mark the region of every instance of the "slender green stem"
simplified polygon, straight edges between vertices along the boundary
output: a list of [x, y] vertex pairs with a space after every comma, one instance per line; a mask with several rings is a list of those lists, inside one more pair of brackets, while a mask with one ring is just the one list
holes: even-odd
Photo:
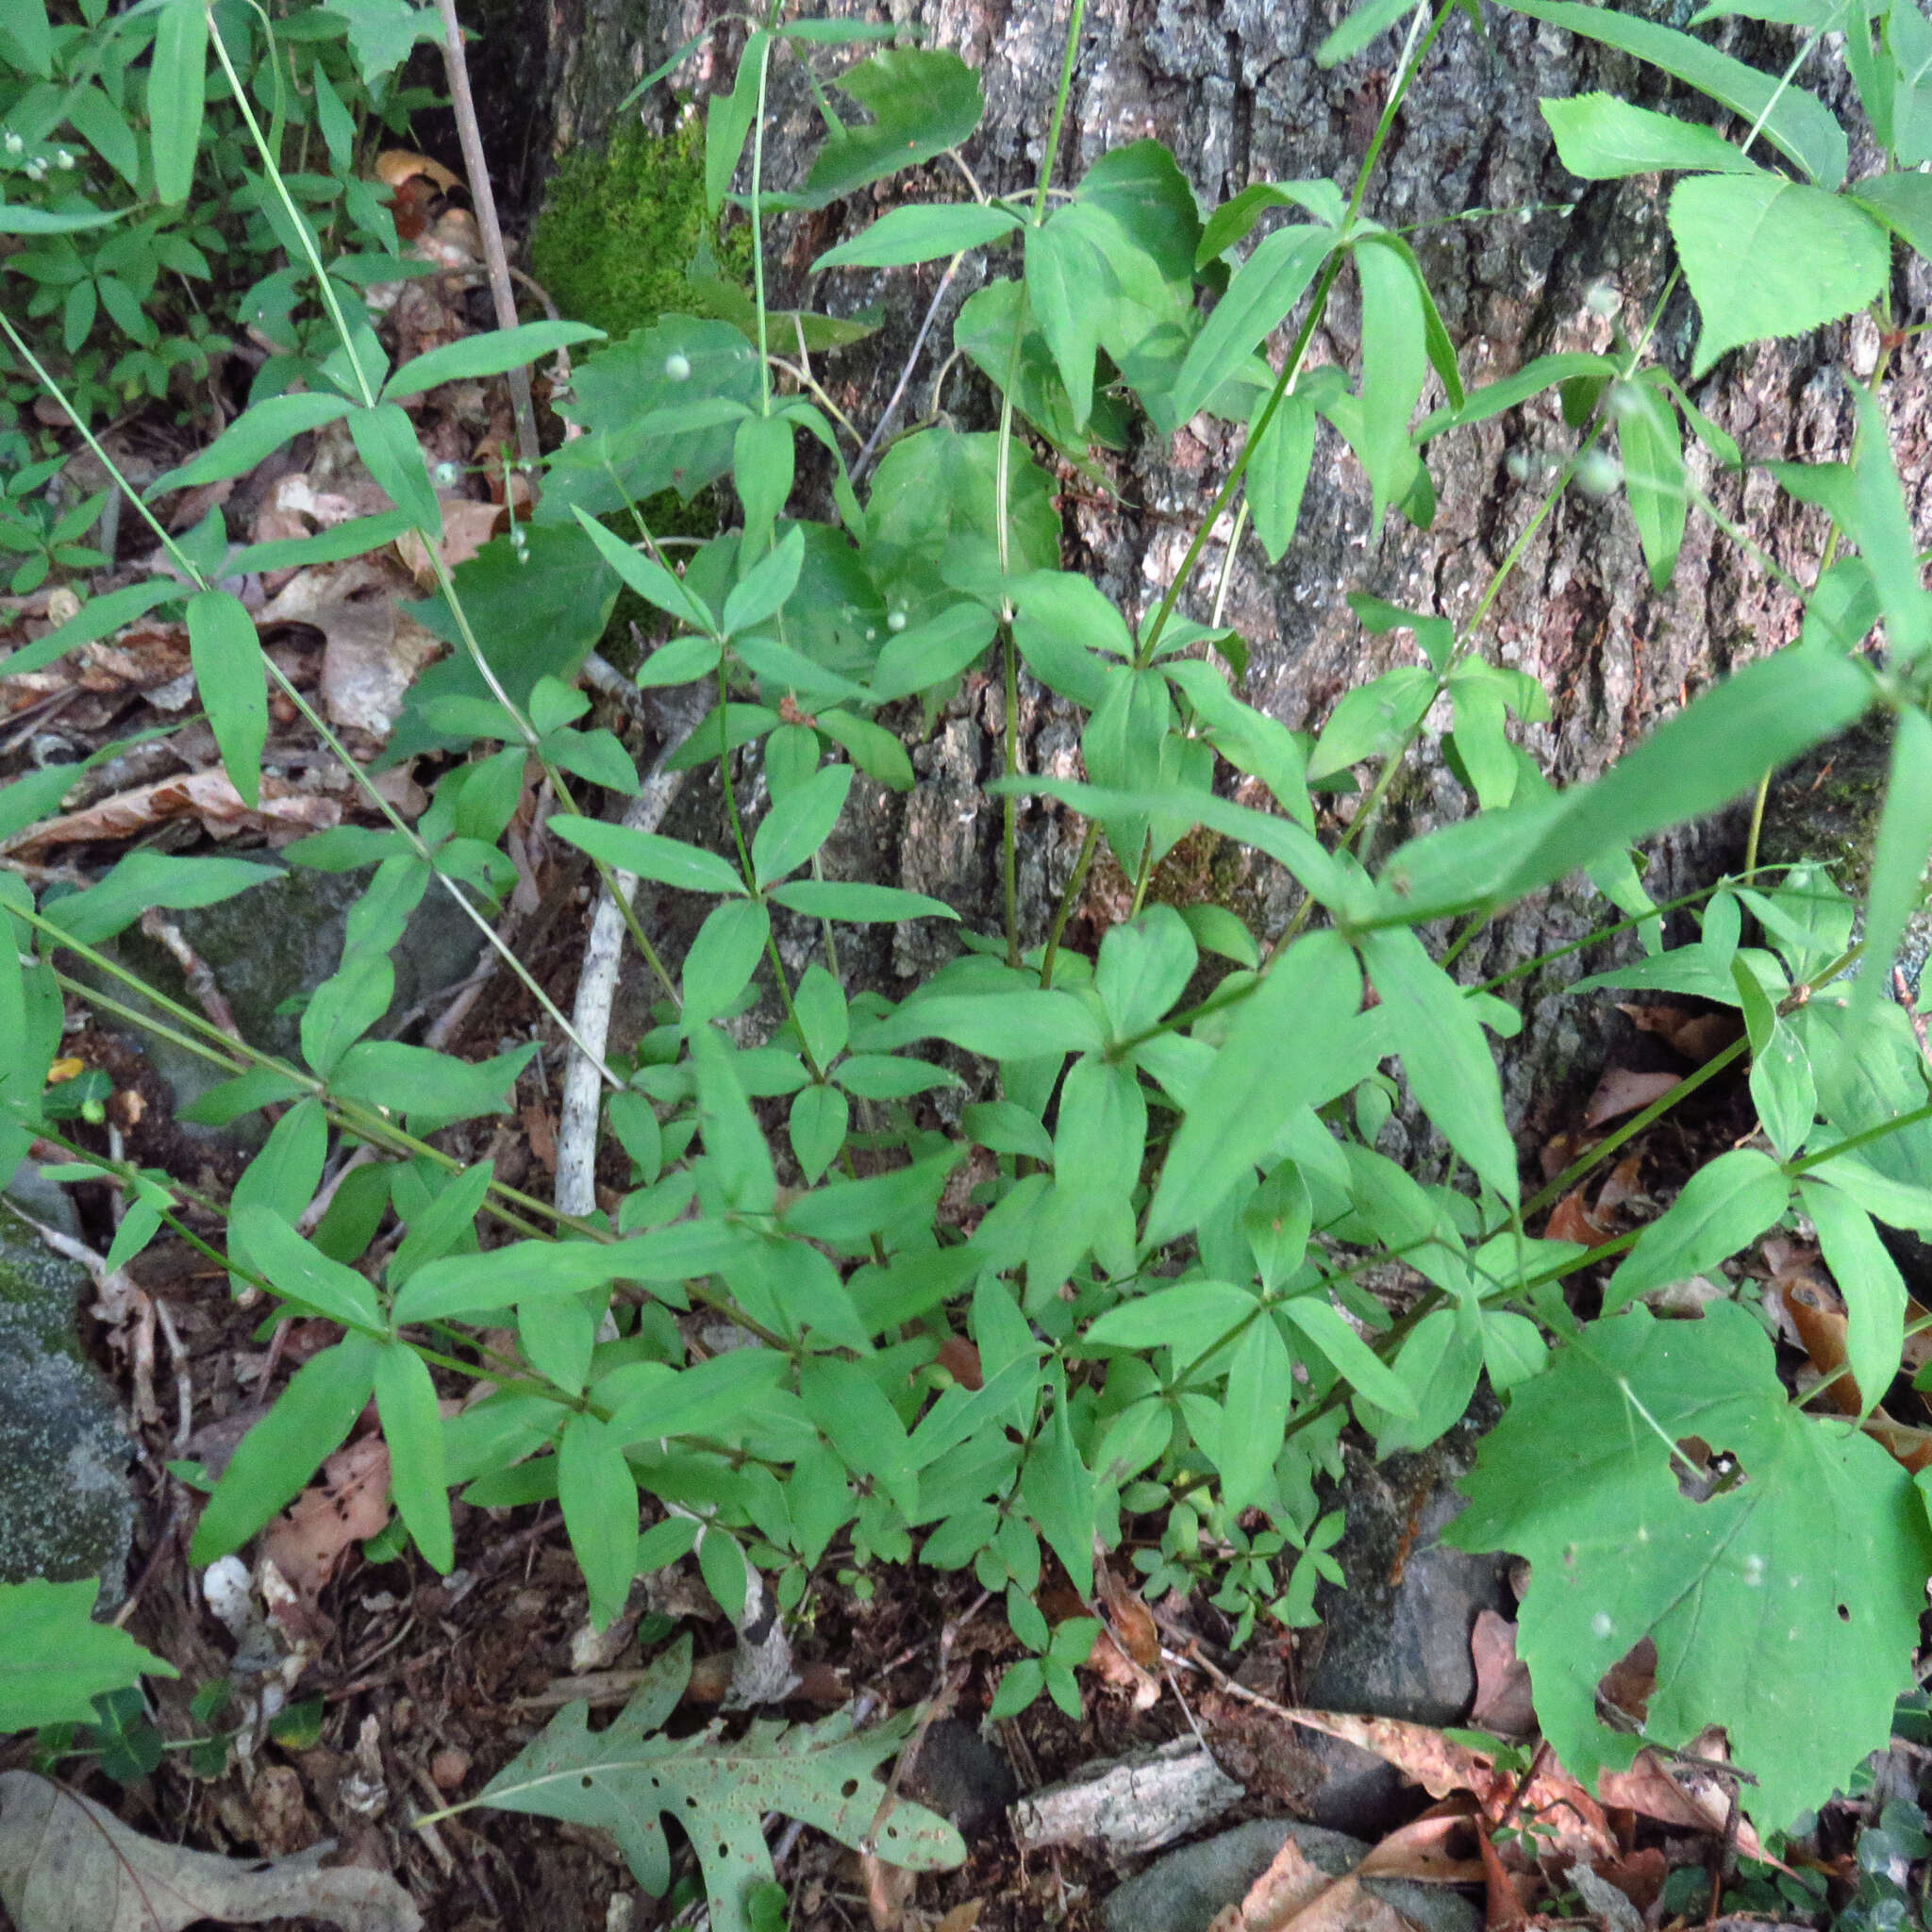
[[[1021, 961], [1017, 871], [1017, 796], [1009, 791], [1002, 800], [1002, 867], [1008, 964], [1017, 970]], [[1004, 709], [1003, 753], [1006, 775], [1013, 779], [1019, 773], [1018, 734], [1019, 722], [1017, 650], [1009, 623], [1003, 626]]]
[[1099, 822], [1090, 819], [1086, 824], [1078, 855], [1056, 911], [1042, 958], [1041, 982], [1043, 990], [1052, 986], [1058, 954], [1065, 929], [1084, 886], [1100, 837]]
[[1038, 225], [1043, 216], [1051, 180], [1055, 172], [1058, 146], [1077, 58], [1079, 41], [1087, 0], [1074, 0], [1065, 39], [1062, 65], [1041, 159], [1041, 168], [1036, 190], [1031, 218], [1032, 225]]

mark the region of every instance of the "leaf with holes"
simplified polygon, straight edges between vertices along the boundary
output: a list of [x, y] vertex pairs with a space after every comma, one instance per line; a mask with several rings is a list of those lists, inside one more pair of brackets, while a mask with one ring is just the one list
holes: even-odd
[[[1558, 1759], [1580, 1779], [1629, 1765], [1643, 1740], [1683, 1747], [1707, 1724], [1726, 1727], [1733, 1760], [1757, 1779], [1740, 1795], [1756, 1824], [1781, 1829], [1845, 1786], [1865, 1755], [1887, 1744], [1895, 1695], [1908, 1686], [1932, 1539], [1912, 1478], [1878, 1446], [1840, 1421], [1810, 1417], [1787, 1401], [1769, 1340], [1750, 1310], [1719, 1301], [1698, 1321], [1658, 1321], [1641, 1307], [1586, 1326], [1541, 1374], [1520, 1385], [1463, 1487], [1471, 1501], [1443, 1540], [1467, 1550], [1505, 1549], [1529, 1558], [1533, 1575], [1520, 1612], [1519, 1652], [1534, 1678], [1538, 1716]], [[1647, 1636], [1658, 1657], [1642, 1736], [1608, 1728], [1597, 1715], [1602, 1676]], [[1701, 1502], [1682, 1484], [1695, 1438], [1712, 1457], [1727, 1451], [1737, 1469]]]
[[751, 1897], [775, 1877], [760, 1824], [763, 1814], [775, 1810], [799, 1819], [853, 1848], [866, 1847], [884, 1862], [916, 1870], [950, 1869], [965, 1861], [965, 1847], [958, 1832], [941, 1817], [903, 1798], [880, 1812], [888, 1793], [872, 1772], [899, 1748], [919, 1719], [915, 1708], [853, 1737], [846, 1717], [794, 1728], [761, 1720], [736, 1740], [707, 1731], [680, 1740], [661, 1733], [691, 1675], [690, 1639], [685, 1637], [654, 1663], [622, 1714], [601, 1733], [589, 1731], [587, 1704], [574, 1702], [472, 1802], [606, 1829], [613, 1833], [637, 1880], [656, 1897], [664, 1894], [671, 1867], [659, 1814], [673, 1815], [691, 1841], [703, 1870], [714, 1932], [751, 1932]]

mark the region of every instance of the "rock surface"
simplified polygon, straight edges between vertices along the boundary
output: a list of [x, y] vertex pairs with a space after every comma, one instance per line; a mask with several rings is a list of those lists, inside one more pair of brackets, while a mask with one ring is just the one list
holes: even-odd
[[[1343, 1875], [1371, 1849], [1365, 1841], [1314, 1825], [1289, 1821], [1257, 1820], [1166, 1855], [1113, 1891], [1103, 1907], [1107, 1932], [1205, 1932], [1217, 1912], [1239, 1902], [1291, 1836], [1313, 1864], [1335, 1876]], [[1482, 1914], [1458, 1891], [1397, 1880], [1368, 1880], [1365, 1885], [1425, 1932], [1478, 1932]]]
[[1348, 1582], [1345, 1591], [1324, 1584], [1316, 1600], [1324, 1629], [1320, 1656], [1300, 1685], [1301, 1701], [1311, 1707], [1398, 1718], [1440, 1727], [1464, 1722], [1476, 1687], [1469, 1640], [1482, 1609], [1513, 1612], [1507, 1555], [1474, 1555], [1441, 1545], [1440, 1535], [1464, 1506], [1453, 1484], [1473, 1466], [1479, 1437], [1494, 1418], [1493, 1403], [1481, 1403], [1427, 1452], [1393, 1456], [1378, 1465], [1353, 1445], [1346, 1446], [1346, 1474], [1340, 1497], [1348, 1513], [1348, 1529], [1334, 1552]]
[[124, 1479], [130, 1449], [111, 1398], [79, 1350], [75, 1309], [88, 1278], [77, 1265], [54, 1256], [12, 1209], [0, 1203], [0, 1583], [38, 1576], [68, 1582], [97, 1574], [117, 1589], [131, 1538], [132, 1507]]
[[[368, 872], [331, 874], [291, 867], [280, 876], [222, 903], [172, 915], [182, 935], [208, 965], [248, 1042], [299, 1062], [299, 1010], [282, 1010], [308, 994], [339, 967], [348, 910], [368, 885]], [[475, 925], [441, 888], [432, 888], [419, 904], [392, 954], [397, 984], [389, 1017], [397, 1018], [463, 980], [475, 969], [484, 941]], [[115, 1027], [135, 1033], [179, 1109], [225, 1077], [217, 1067], [158, 1035], [103, 1015]], [[163, 993], [194, 1008], [179, 967], [164, 949], [135, 928], [117, 941], [118, 958]], [[237, 1124], [261, 1130], [258, 1114]], [[381, 1037], [386, 1022], [378, 1022], [371, 1037]]]
[[942, 1718], [931, 1724], [904, 1784], [906, 1794], [942, 1815], [969, 1838], [993, 1824], [1021, 1793], [1018, 1781], [1004, 1754], [973, 1725], [957, 1719]]

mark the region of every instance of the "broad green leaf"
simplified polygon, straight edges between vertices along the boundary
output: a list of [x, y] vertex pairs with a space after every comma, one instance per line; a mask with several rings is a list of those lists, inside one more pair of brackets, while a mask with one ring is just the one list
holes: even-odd
[[517, 1076], [536, 1052], [534, 1046], [525, 1046], [484, 1062], [468, 1062], [425, 1048], [393, 1041], [363, 1040], [348, 1049], [332, 1075], [331, 1090], [340, 1097], [362, 1101], [390, 1113], [447, 1122], [508, 1111]]
[[1932, 644], [1932, 600], [1924, 588], [1917, 544], [1892, 454], [1891, 436], [1886, 419], [1869, 390], [1857, 382], [1850, 386], [1860, 424], [1851, 464], [1851, 488], [1842, 506], [1833, 505], [1834, 516], [1842, 508], [1848, 532], [1856, 541], [1877, 594], [1892, 658], [1901, 662], [1914, 661]]
[[904, 1099], [942, 1087], [963, 1084], [950, 1070], [922, 1060], [891, 1055], [854, 1054], [839, 1063], [832, 1077], [857, 1097], [879, 1100]]
[[1045, 224], [1027, 229], [1024, 255], [1024, 275], [1028, 302], [1065, 385], [1075, 426], [1085, 426], [1091, 410], [1096, 359], [1105, 327], [1110, 289], [1105, 258], [1094, 237], [1095, 226], [1107, 218], [1080, 203], [1059, 208]]
[[1777, 768], [1854, 722], [1872, 701], [1871, 677], [1857, 662], [1834, 654], [1790, 650], [1755, 663], [1705, 692], [1618, 761], [1604, 777], [1533, 808], [1465, 821], [1403, 846], [1384, 865], [1382, 889], [1388, 915], [1406, 924], [1463, 906], [1514, 900], [1670, 825], [1700, 816], [1752, 790], [1765, 770]]
[[1407, 1381], [1382, 1361], [1333, 1304], [1315, 1294], [1296, 1295], [1277, 1304], [1279, 1311], [1359, 1393], [1377, 1407], [1398, 1417], [1413, 1416], [1417, 1409], [1417, 1396]]
[[365, 1276], [320, 1254], [293, 1229], [286, 1219], [266, 1207], [247, 1206], [236, 1211], [232, 1224], [246, 1244], [250, 1257], [280, 1293], [348, 1327], [379, 1334], [385, 1326], [373, 1286]]
[[1151, 1026], [1164, 1015], [1185, 991], [1198, 964], [1198, 950], [1187, 920], [1172, 907], [1156, 906], [1108, 930], [1102, 941], [1093, 981], [1116, 1037], [1123, 1039]]
[[351, 1332], [338, 1344], [314, 1357], [297, 1372], [269, 1412], [244, 1435], [203, 1512], [189, 1550], [190, 1563], [200, 1567], [236, 1550], [291, 1501], [328, 1455], [341, 1445], [369, 1401], [383, 1343], [375, 1337]]
[[942, 1869], [964, 1863], [966, 1847], [952, 1825], [906, 1798], [887, 1806], [888, 1790], [871, 1774], [902, 1745], [918, 1720], [910, 1710], [852, 1737], [847, 1720], [787, 1730], [760, 1724], [736, 1740], [708, 1729], [677, 1740], [661, 1733], [690, 1677], [691, 1643], [687, 1635], [655, 1662], [622, 1714], [593, 1735], [587, 1703], [570, 1704], [479, 1795], [479, 1802], [502, 1809], [561, 1819], [612, 1834], [640, 1885], [660, 1897], [671, 1883], [671, 1861], [659, 1814], [674, 1816], [698, 1857], [713, 1932], [767, 1932], [771, 1920], [754, 1916], [754, 1901], [775, 1877], [762, 1825], [769, 1810], [799, 1818], [849, 1847], [871, 1846], [881, 1859], [917, 1869]]
[[99, 1695], [137, 1684], [142, 1675], [177, 1676], [175, 1668], [139, 1646], [123, 1628], [92, 1620], [100, 1582], [92, 1576], [75, 1581], [55, 1582], [36, 1577], [0, 1585], [0, 1622], [8, 1635], [0, 1655], [0, 1733], [15, 1732], [58, 1723], [91, 1724], [98, 1717], [92, 1701]]
[[208, 16], [203, 0], [165, 0], [158, 16], [147, 88], [148, 115], [157, 197], [165, 205], [183, 204], [191, 193], [200, 143], [205, 108]]
[[1391, 927], [1364, 936], [1362, 955], [1412, 1092], [1455, 1150], [1503, 1202], [1513, 1205], [1519, 1197], [1517, 1153], [1505, 1121], [1502, 1092], [1495, 1059], [1472, 1001], [1427, 953], [1411, 930]]
[[631, 589], [659, 608], [706, 636], [718, 636], [720, 624], [705, 603], [666, 569], [638, 552], [593, 520], [582, 508], [574, 507], [576, 518], [609, 564]]
[[[1443, 1536], [1463, 1550], [1506, 1549], [1529, 1559], [1532, 1578], [1519, 1614], [1519, 1652], [1534, 1677], [1538, 1715], [1556, 1757], [1583, 1781], [1629, 1764], [1645, 1739], [1683, 1748], [1708, 1724], [1727, 1731], [1731, 1759], [1755, 1778], [1739, 1795], [1758, 1829], [1784, 1829], [1849, 1783], [1867, 1753], [1886, 1747], [1896, 1695], [1907, 1686], [1932, 1547], [1924, 1510], [1908, 1476], [1879, 1446], [1838, 1422], [1815, 1419], [1789, 1402], [1769, 1341], [1752, 1311], [1718, 1301], [1698, 1321], [1658, 1321], [1641, 1308], [1588, 1325], [1541, 1374], [1518, 1387], [1464, 1485], [1471, 1505]], [[1657, 1650], [1657, 1679], [1641, 1734], [1610, 1727], [1597, 1714], [1603, 1674], [1647, 1637]], [[1681, 1443], [1693, 1437], [1736, 1457], [1737, 1477], [1699, 1502], [1680, 1485]]]
[[1710, 127], [1643, 108], [1607, 93], [1592, 92], [1563, 99], [1543, 98], [1539, 106], [1556, 139], [1558, 156], [1571, 174], [1593, 181], [1638, 174], [1674, 171], [1757, 174], [1761, 172], [1743, 153]]
[[789, 1232], [812, 1240], [845, 1243], [861, 1242], [911, 1219], [929, 1222], [934, 1204], [961, 1151], [957, 1148], [913, 1165], [858, 1180], [840, 1179], [793, 1200], [781, 1216], [781, 1225]]
[[1254, 349], [1291, 313], [1336, 242], [1336, 232], [1324, 225], [1296, 225], [1268, 235], [1237, 272], [1187, 354], [1173, 391], [1173, 408], [1183, 422], [1196, 412], [1231, 378], [1246, 366]]
[[1047, 1424], [1029, 1450], [1021, 1478], [1021, 1494], [1042, 1537], [1058, 1557], [1081, 1599], [1091, 1598], [1093, 1586], [1093, 1547], [1095, 1509], [1092, 1476], [1082, 1461], [1073, 1435], [1067, 1404], [1063, 1392]]
[[43, 235], [71, 233], [101, 227], [118, 221], [125, 210], [107, 210], [92, 209], [59, 211], [18, 205], [0, 205], [0, 235]]
[[50, 78], [53, 71], [54, 41], [44, 0], [12, 0], [0, 13], [0, 47], [9, 63], [41, 79]]
[[442, 1424], [435, 1387], [420, 1356], [406, 1343], [392, 1342], [384, 1347], [375, 1365], [375, 1392], [381, 1427], [390, 1451], [392, 1500], [425, 1560], [441, 1574], [447, 1574], [454, 1564], [453, 1532], [443, 1470]]
[[[775, 547], [760, 559], [726, 595], [720, 626], [726, 637], [734, 637], [771, 617], [789, 600], [797, 585], [804, 558], [804, 530], [796, 525]], [[785, 475], [783, 490], [774, 490], [777, 502], [772, 506], [774, 516], [789, 491], [791, 476]], [[776, 431], [790, 449], [791, 434], [790, 425], [779, 422]], [[741, 464], [739, 475], [741, 491], [746, 487]]]
[[[567, 1531], [588, 1587], [591, 1625], [603, 1630], [624, 1610], [638, 1566], [639, 1504], [637, 1485], [623, 1453], [622, 1437], [608, 1423], [580, 1412], [568, 1417], [558, 1451], [558, 1496]], [[491, 1786], [491, 1791], [516, 1769], [514, 1764]]]
[[312, 1072], [325, 1080], [347, 1050], [388, 1011], [395, 991], [395, 968], [386, 953], [364, 952], [346, 960], [341, 969], [319, 986], [300, 1020], [300, 1036], [303, 1057]]
[[767, 888], [809, 859], [823, 845], [838, 823], [852, 784], [854, 768], [846, 764], [828, 765], [773, 803], [754, 835], [751, 848], [754, 867], [760, 889]]
[[552, 352], [586, 341], [605, 340], [603, 330], [576, 322], [544, 321], [467, 337], [414, 358], [396, 370], [382, 388], [384, 401], [399, 401], [450, 382], [474, 380], [521, 368]]
[[1900, 1366], [1908, 1297], [1905, 1282], [1867, 1212], [1850, 1195], [1830, 1185], [1808, 1179], [1799, 1182], [1800, 1201], [1817, 1227], [1820, 1246], [1845, 1302], [1847, 1313], [1846, 1357], [1857, 1391], [1861, 1412], [1867, 1415], [1884, 1400]]
[[347, 418], [356, 449], [375, 482], [430, 542], [440, 541], [442, 534], [441, 508], [426, 469], [424, 454], [411, 420], [397, 403], [382, 402], [374, 407], [355, 409]]
[[771, 929], [765, 907], [747, 900], [733, 900], [713, 908], [705, 921], [687, 954], [682, 974], [685, 1026], [695, 1029], [728, 1007], [741, 994], [764, 952]]
[[868, 682], [871, 697], [879, 704], [944, 683], [968, 668], [991, 641], [998, 623], [992, 611], [977, 602], [964, 602], [951, 606], [924, 624], [890, 636]]
[[1324, 69], [1332, 67], [1357, 54], [1415, 8], [1409, 0], [1360, 0], [1316, 47], [1316, 61]]
[[1612, 1312], [1649, 1290], [1715, 1270], [1776, 1223], [1788, 1204], [1791, 1185], [1776, 1163], [1759, 1151], [1746, 1148], [1723, 1154], [1695, 1172], [1664, 1215], [1645, 1227], [1605, 1288], [1604, 1307]]
[[183, 910], [219, 903], [281, 875], [275, 868], [225, 858], [182, 858], [139, 849], [123, 858], [94, 887], [47, 905], [43, 916], [77, 941], [93, 944], [123, 930], [153, 906]]
[[1627, 496], [1654, 589], [1660, 592], [1668, 588], [1681, 544], [1688, 513], [1680, 429], [1671, 403], [1649, 382], [1640, 380], [1617, 386], [1611, 392], [1610, 408], [1615, 421]]
[[1916, 170], [1872, 176], [1853, 184], [1851, 196], [1922, 257], [1932, 258], [1932, 177]]
[[1483, 1327], [1474, 1307], [1439, 1308], [1427, 1313], [1405, 1340], [1392, 1364], [1393, 1373], [1408, 1391], [1415, 1412], [1407, 1417], [1388, 1414], [1358, 1397], [1356, 1406], [1357, 1417], [1374, 1430], [1378, 1457], [1399, 1451], [1418, 1452], [1430, 1446], [1464, 1417], [1484, 1365]]
[[227, 565], [230, 575], [292, 569], [341, 561], [382, 549], [417, 526], [412, 519], [404, 511], [392, 511], [352, 519], [309, 537], [276, 540], [245, 546], [235, 553]]
[[260, 761], [268, 732], [268, 708], [262, 652], [253, 618], [238, 598], [228, 591], [208, 590], [190, 597], [186, 608], [193, 675], [226, 772], [245, 806], [253, 808], [259, 803]]
[[[1748, 1086], [1762, 1126], [1779, 1158], [1790, 1159], [1800, 1151], [1814, 1128], [1818, 1107], [1815, 1079], [1804, 1041], [1790, 1024], [1777, 1021], [1761, 1049], [1755, 1046]], [[1740, 989], [1757, 982], [1740, 968]]]
[[794, 1096], [789, 1117], [789, 1133], [792, 1150], [808, 1186], [814, 1184], [821, 1178], [844, 1143], [850, 1118], [848, 1101], [838, 1088], [826, 1085], [808, 1085]]
[[1627, 12], [1565, 0], [1510, 0], [1513, 11], [1569, 29], [1645, 60], [1728, 107], [1750, 125], [1762, 119], [1763, 136], [1824, 188], [1834, 189], [1844, 179], [1849, 151], [1847, 135], [1818, 99], [1785, 77], [1764, 73], [1680, 32]]
[[869, 1051], [887, 1051], [922, 1039], [943, 1039], [963, 1049], [994, 1059], [1026, 1059], [1103, 1046], [1104, 1037], [1098, 1018], [1077, 997], [1060, 991], [1020, 990], [1000, 992], [927, 994], [911, 998], [867, 1036], [864, 1043]]
[[1237, 1344], [1227, 1376], [1218, 1462], [1224, 1508], [1232, 1516], [1260, 1500], [1281, 1446], [1293, 1386], [1293, 1362], [1274, 1321], [1263, 1319], [1250, 1323]]
[[[1244, 478], [1257, 535], [1272, 565], [1280, 561], [1292, 541], [1314, 453], [1316, 411], [1306, 396], [1294, 391], [1286, 394], [1249, 462]], [[1259, 398], [1250, 428], [1251, 444], [1265, 398]]]
[[1885, 285], [1890, 263], [1890, 237], [1878, 222], [1840, 195], [1769, 175], [1689, 176], [1672, 193], [1668, 218], [1688, 282], [1699, 305], [1703, 325], [1691, 370], [1699, 377], [1733, 347], [1768, 338], [1802, 335], [1854, 312], [1874, 299]]
[[811, 274], [834, 267], [879, 267], [916, 264], [951, 256], [1001, 240], [1024, 226], [1019, 217], [1004, 207], [941, 204], [901, 207], [891, 209], [853, 239], [824, 253], [810, 265]]
[[1368, 758], [1388, 757], [1401, 746], [1423, 721], [1439, 690], [1436, 674], [1419, 666], [1400, 666], [1341, 695], [1324, 725], [1308, 761], [1307, 777], [1312, 782], [1330, 776]]
[[172, 491], [242, 475], [295, 437], [345, 416], [354, 406], [347, 399], [324, 392], [281, 394], [251, 406], [196, 458], [159, 477], [144, 493], [148, 500]]
[[958, 912], [939, 899], [901, 889], [866, 883], [825, 880], [794, 880], [774, 887], [767, 895], [772, 902], [809, 917], [867, 924], [894, 924], [915, 918], [933, 917], [958, 920]]
[[1854, 1010], [1865, 1011], [1889, 990], [1891, 967], [1910, 918], [1925, 900], [1925, 872], [1932, 856], [1932, 722], [1917, 708], [1908, 706], [1898, 713], [1882, 814], [1874, 842], [1867, 901], [1864, 941], [1868, 964], [1854, 988]]
[[1536, 358], [1517, 372], [1470, 391], [1459, 408], [1445, 407], [1427, 417], [1415, 432], [1414, 441], [1423, 444], [1448, 429], [1486, 420], [1551, 389], [1575, 379], [1609, 378], [1616, 374], [1616, 366], [1608, 358], [1586, 352], [1566, 352]]
[[1283, 953], [1254, 993], [1242, 1003], [1168, 1152], [1146, 1222], [1144, 1244], [1155, 1248], [1201, 1224], [1248, 1170], [1259, 1163], [1297, 1107], [1324, 1105], [1373, 1071], [1386, 1047], [1380, 1027], [1360, 1014], [1361, 974], [1352, 951], [1334, 932], [1301, 937]]
[[[16, 677], [44, 668], [72, 649], [105, 637], [140, 618], [158, 604], [184, 595], [184, 586], [170, 578], [157, 578], [93, 597], [83, 603], [78, 612], [38, 640], [0, 658], [0, 676]], [[16, 778], [15, 786], [28, 781]]]
[[799, 205], [819, 208], [874, 180], [921, 164], [966, 142], [978, 125], [985, 105], [979, 78], [954, 52], [924, 49], [882, 52], [861, 61], [840, 76], [836, 85], [874, 116], [870, 124], [841, 124], [813, 160]]
[[736, 867], [715, 852], [658, 834], [642, 832], [622, 825], [560, 813], [547, 822], [550, 829], [619, 871], [683, 890], [742, 896], [748, 891]]
[[832, 1356], [813, 1356], [799, 1364], [799, 1393], [808, 1414], [838, 1450], [857, 1476], [877, 1484], [906, 1516], [918, 1518], [918, 1474], [912, 1460], [905, 1428], [875, 1379], [859, 1365]]
[[1223, 255], [1249, 233], [1268, 208], [1297, 207], [1321, 225], [1340, 228], [1346, 213], [1341, 193], [1331, 180], [1316, 179], [1276, 183], [1253, 183], [1212, 212], [1203, 229], [1192, 264], [1199, 269]]
[[1363, 430], [1356, 450], [1370, 476], [1373, 496], [1372, 529], [1378, 529], [1385, 506], [1405, 491], [1415, 462], [1408, 425], [1426, 378], [1429, 365], [1424, 309], [1417, 275], [1400, 250], [1371, 235], [1356, 246], [1354, 258], [1362, 301], [1360, 396]]

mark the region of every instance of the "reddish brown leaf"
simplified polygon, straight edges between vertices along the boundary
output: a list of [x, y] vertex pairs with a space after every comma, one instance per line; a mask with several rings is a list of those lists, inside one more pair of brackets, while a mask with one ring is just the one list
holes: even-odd
[[1516, 1654], [1516, 1625], [1491, 1609], [1479, 1611], [1472, 1635], [1472, 1656], [1476, 1676], [1476, 1693], [1471, 1711], [1472, 1725], [1507, 1737], [1528, 1737], [1537, 1730], [1528, 1670]]
[[1649, 1105], [1682, 1083], [1679, 1074], [1664, 1072], [1641, 1072], [1613, 1066], [1605, 1070], [1585, 1109], [1584, 1127], [1592, 1129]]

